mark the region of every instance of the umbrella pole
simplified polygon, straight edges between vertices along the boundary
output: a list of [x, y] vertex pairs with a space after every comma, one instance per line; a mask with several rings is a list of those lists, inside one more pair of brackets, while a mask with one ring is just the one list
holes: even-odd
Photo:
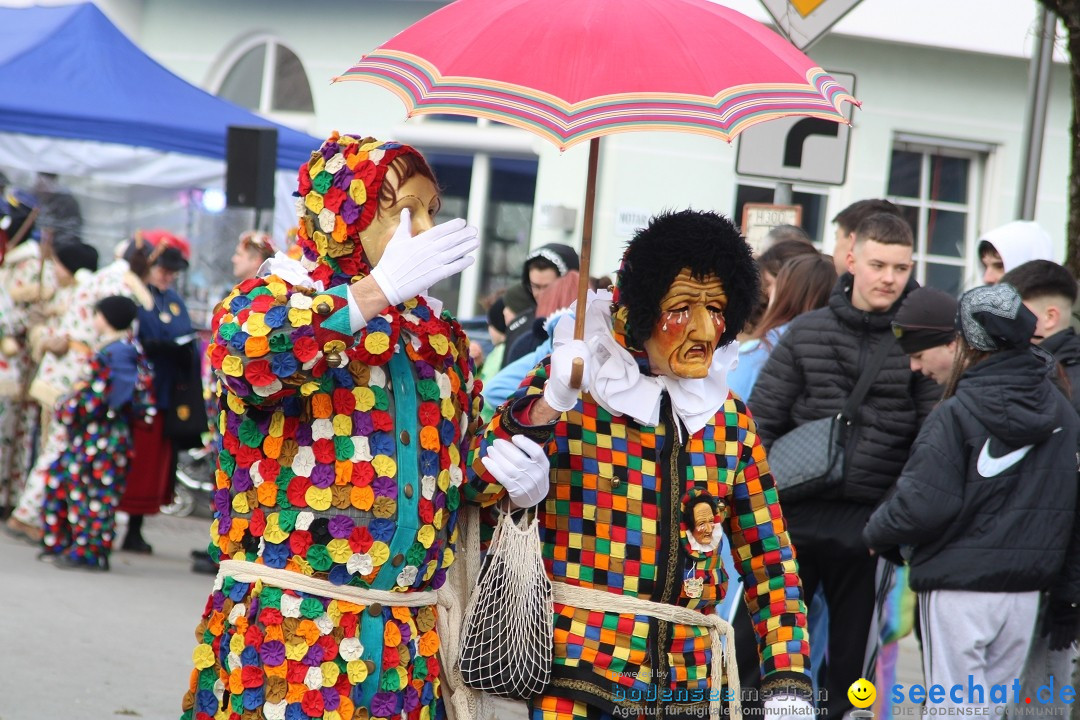
[[[585, 323], [585, 311], [589, 287], [592, 239], [600, 138], [596, 137], [590, 140], [586, 191], [581, 248], [579, 258], [579, 283], [574, 335], [575, 340], [583, 339]], [[576, 357], [572, 364], [571, 387], [580, 388], [584, 367], [584, 361]]]

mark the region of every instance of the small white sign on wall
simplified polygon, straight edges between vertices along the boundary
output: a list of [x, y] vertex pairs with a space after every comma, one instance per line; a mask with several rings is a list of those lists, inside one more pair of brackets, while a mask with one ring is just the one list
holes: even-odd
[[616, 237], [631, 238], [638, 230], [647, 226], [652, 214], [648, 211], [637, 208], [620, 207], [616, 209], [615, 228]]
[[789, 206], [759, 203], [745, 203], [743, 211], [742, 233], [756, 254], [760, 254], [765, 237], [772, 228], [781, 225], [789, 225], [800, 226], [802, 217], [802, 205]]

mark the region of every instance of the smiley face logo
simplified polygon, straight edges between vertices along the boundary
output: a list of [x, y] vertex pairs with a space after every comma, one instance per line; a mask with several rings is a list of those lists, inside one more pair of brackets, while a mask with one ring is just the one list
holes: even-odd
[[863, 709], [868, 707], [873, 704], [876, 698], [876, 689], [874, 685], [864, 678], [860, 678], [849, 687], [847, 695], [850, 702], [857, 708]]

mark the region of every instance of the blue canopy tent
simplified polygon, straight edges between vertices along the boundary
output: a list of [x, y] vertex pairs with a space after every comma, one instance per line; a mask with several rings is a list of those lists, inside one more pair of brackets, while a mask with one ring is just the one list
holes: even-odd
[[135, 45], [91, 2], [73, 5], [0, 9], [0, 132], [118, 144], [219, 160], [225, 157], [226, 129], [229, 125], [272, 126], [278, 128], [278, 168], [294, 172], [321, 143], [317, 138], [271, 122], [191, 84], [164, 68]]
[[275, 127], [278, 132], [273, 233], [280, 241], [297, 222], [293, 195], [298, 169], [322, 143], [319, 139], [272, 122], [185, 81], [156, 62], [129, 40], [94, 4], [84, 3], [58, 6], [14, 8], [0, 7], [0, 165], [17, 183], [29, 184], [34, 172], [55, 172], [80, 203], [83, 220], [80, 236], [106, 254], [138, 228], [165, 227], [187, 235], [192, 242], [192, 266], [185, 280], [190, 309], [198, 322], [233, 283], [230, 261], [235, 236], [252, 221], [238, 214], [215, 215], [199, 203], [203, 190], [224, 186], [227, 128], [231, 126]]

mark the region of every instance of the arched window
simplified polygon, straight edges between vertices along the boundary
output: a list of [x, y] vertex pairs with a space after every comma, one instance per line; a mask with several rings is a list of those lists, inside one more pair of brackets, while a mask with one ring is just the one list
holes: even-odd
[[219, 96], [264, 115], [283, 114], [314, 114], [313, 98], [308, 78], [299, 57], [290, 49], [272, 36], [260, 35], [235, 46], [218, 66], [224, 68], [211, 85]]

